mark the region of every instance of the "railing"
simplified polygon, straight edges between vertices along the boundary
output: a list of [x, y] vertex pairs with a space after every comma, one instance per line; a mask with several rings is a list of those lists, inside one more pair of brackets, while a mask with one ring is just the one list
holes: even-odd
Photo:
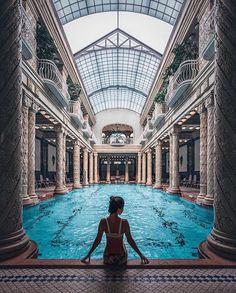
[[83, 113], [80, 107], [80, 103], [79, 103], [76, 101], [70, 100], [69, 108], [69, 112], [73, 114], [77, 115], [81, 122], [84, 123]]
[[195, 60], [187, 60], [180, 64], [180, 65], [173, 77], [171, 77], [169, 81], [169, 85], [167, 90], [166, 101], [168, 105], [170, 100], [170, 98], [171, 100], [176, 91], [183, 83], [190, 82], [198, 75], [199, 69], [199, 60], [197, 59]]
[[38, 72], [42, 79], [51, 81], [52, 82], [56, 85], [61, 92], [64, 97], [68, 100], [69, 100], [68, 88], [67, 85], [60, 72], [56, 65], [53, 61], [45, 59], [39, 59], [38, 62]]
[[124, 140], [123, 141], [119, 141], [117, 138], [117, 140], [113, 138], [114, 139], [110, 139], [110, 137], [106, 137], [102, 139], [102, 144], [111, 144], [116, 145], [121, 144], [119, 145], [129, 144], [133, 144], [133, 138], [128, 137]]
[[202, 50], [204, 51], [211, 41], [215, 36], [215, 8], [214, 6], [202, 24], [201, 29], [204, 33], [202, 33], [200, 37], [201, 37], [200, 41]]
[[26, 12], [24, 8], [22, 6], [21, 12], [22, 10], [22, 38], [26, 41], [32, 52], [32, 54], [35, 50], [36, 46], [36, 40], [32, 30], [33, 28], [32, 22], [31, 21]]

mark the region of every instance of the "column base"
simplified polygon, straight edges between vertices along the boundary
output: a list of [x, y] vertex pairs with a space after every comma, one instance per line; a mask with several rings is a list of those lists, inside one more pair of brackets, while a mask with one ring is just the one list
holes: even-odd
[[180, 189], [178, 188], [168, 188], [166, 192], [169, 194], [173, 194], [180, 195], [181, 193]]
[[152, 186], [152, 182], [148, 182], [147, 181], [146, 186]]
[[154, 187], [156, 189], [163, 189], [162, 187], [162, 183], [161, 185], [159, 184], [155, 184]]
[[202, 203], [206, 196], [205, 194], [199, 194], [197, 197], [196, 202], [197, 204], [202, 205]]
[[219, 231], [217, 229], [213, 228], [213, 229], [207, 240], [200, 244], [199, 248], [199, 252], [201, 256], [209, 258], [216, 258], [218, 257], [228, 259], [232, 261], [236, 261], [236, 238], [233, 238], [232, 235], [227, 234]]
[[32, 199], [33, 203], [33, 205], [37, 205], [40, 201], [37, 194], [33, 194], [35, 195], [29, 195], [30, 199]]
[[202, 204], [202, 205], [212, 207], [214, 202], [214, 198], [212, 197], [207, 196], [203, 199]]
[[82, 188], [81, 184], [74, 184], [72, 188], [74, 189], [72, 190], [76, 189], [78, 189]]
[[23, 197], [23, 201], [21, 202], [23, 202], [23, 206], [30, 206], [34, 205], [34, 200], [28, 196], [27, 197]]
[[60, 187], [56, 187], [54, 190], [54, 195], [61, 194], [67, 194], [68, 193], [68, 189], [64, 186]]

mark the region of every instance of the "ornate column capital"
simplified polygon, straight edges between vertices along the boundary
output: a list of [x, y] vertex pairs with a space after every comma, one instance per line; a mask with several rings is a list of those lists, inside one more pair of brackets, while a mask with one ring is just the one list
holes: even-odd
[[174, 125], [172, 129], [171, 128], [171, 133], [172, 135], [176, 135], [180, 133], [182, 129], [181, 126], [177, 125]]
[[205, 113], [206, 112], [206, 108], [204, 103], [202, 103], [198, 105], [197, 108], [197, 113], [200, 114]]
[[32, 99], [31, 101], [30, 97], [27, 96], [26, 93], [23, 93], [22, 101], [22, 105], [27, 108], [31, 108], [30, 107], [32, 103]]
[[73, 142], [73, 144], [80, 147], [80, 141], [77, 139], [76, 138]]
[[212, 92], [211, 95], [206, 98], [205, 103], [205, 107], [208, 109], [214, 107], [214, 97]]
[[35, 102], [32, 102], [31, 106], [30, 106], [29, 110], [34, 113], [37, 113], [40, 108]]
[[161, 140], [157, 140], [156, 146], [161, 146], [162, 145], [162, 141]]
[[152, 153], [152, 149], [150, 148], [149, 148], [146, 153], [148, 154]]

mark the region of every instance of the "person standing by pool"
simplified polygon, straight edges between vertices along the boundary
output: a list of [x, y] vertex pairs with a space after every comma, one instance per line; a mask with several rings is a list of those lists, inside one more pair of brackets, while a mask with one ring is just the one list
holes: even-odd
[[87, 264], [90, 263], [90, 258], [92, 253], [97, 247], [101, 241], [103, 233], [105, 232], [107, 241], [106, 246], [103, 257], [104, 259], [104, 264], [115, 264], [119, 265], [126, 264], [128, 255], [123, 241], [123, 235], [125, 234], [127, 240], [130, 245], [137, 253], [140, 256], [142, 264], [148, 264], [149, 260], [141, 253], [134, 240], [131, 234], [129, 225], [128, 220], [122, 219], [118, 216], [122, 214], [124, 207], [124, 201], [122, 197], [116, 196], [110, 196], [109, 211], [110, 215], [106, 218], [101, 220], [99, 224], [98, 231], [97, 235], [91, 248], [87, 255], [80, 261]]

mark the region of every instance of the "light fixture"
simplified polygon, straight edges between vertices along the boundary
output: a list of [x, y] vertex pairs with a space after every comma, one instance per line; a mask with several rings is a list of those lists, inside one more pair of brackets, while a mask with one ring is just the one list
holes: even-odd
[[188, 120], [186, 118], [182, 118], [181, 121], [184, 122]]
[[197, 111], [192, 111], [191, 110], [190, 115], [194, 115], [196, 112]]
[[41, 111], [39, 112], [43, 115], [47, 114], [47, 112], [45, 111]]
[[181, 121], [176, 124], [181, 125], [184, 123]]
[[187, 128], [186, 126], [182, 126], [182, 128], [183, 130]]
[[186, 115], [185, 118], [187, 119], [191, 118], [191, 115]]
[[189, 127], [190, 131], [191, 130], [195, 128], [192, 126]]
[[39, 129], [39, 126], [35, 125], [35, 129]]
[[200, 130], [200, 129], [199, 125], [197, 128], [196, 126], [196, 130]]

